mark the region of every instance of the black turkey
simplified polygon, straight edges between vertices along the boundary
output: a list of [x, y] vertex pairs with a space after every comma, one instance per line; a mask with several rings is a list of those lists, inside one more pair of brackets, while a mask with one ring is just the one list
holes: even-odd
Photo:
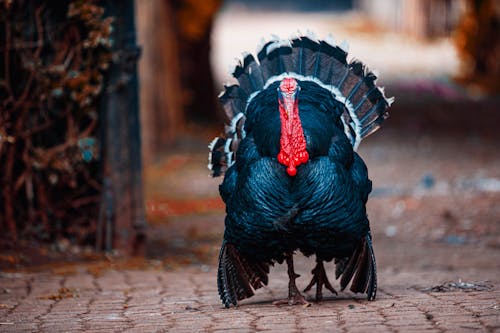
[[357, 61], [347, 62], [347, 51], [327, 40], [319, 41], [310, 36], [303, 36], [290, 40], [273, 40], [266, 43], [258, 53], [258, 60], [248, 53], [232, 73], [239, 83], [226, 87], [220, 99], [230, 120], [223, 137], [216, 138], [210, 145], [209, 166], [213, 176], [225, 175], [220, 188], [220, 194], [226, 205], [225, 231], [218, 266], [218, 290], [224, 306], [237, 305], [238, 301], [252, 296], [255, 290], [267, 284], [270, 264], [287, 262], [290, 281], [288, 299], [274, 303], [308, 304], [294, 283], [297, 276], [293, 267], [293, 253], [299, 251], [308, 256], [315, 255], [317, 264], [312, 271], [313, 277], [306, 290], [316, 285], [316, 300], [322, 300], [322, 287], [336, 293], [327, 276], [322, 262], [336, 260], [335, 278], [340, 278], [340, 289], [344, 290], [350, 282], [350, 290], [357, 293], [366, 293], [369, 300], [375, 299], [377, 286], [376, 265], [365, 205], [372, 188], [365, 163], [355, 151], [360, 141], [378, 129], [387, 115], [387, 109], [392, 102], [375, 83], [377, 77]]

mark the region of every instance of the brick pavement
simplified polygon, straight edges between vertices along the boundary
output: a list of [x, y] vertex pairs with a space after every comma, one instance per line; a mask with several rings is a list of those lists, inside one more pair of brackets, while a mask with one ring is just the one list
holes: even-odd
[[[216, 289], [214, 266], [199, 266], [193, 265], [172, 270], [154, 269], [111, 269], [95, 274], [84, 266], [79, 266], [70, 274], [59, 274], [49, 271], [34, 273], [0, 273], [0, 332], [253, 332], [257, 331], [294, 332], [500, 332], [500, 281], [494, 270], [467, 271], [460, 274], [467, 278], [487, 278], [492, 281], [479, 283], [480, 290], [454, 290], [443, 292], [423, 290], [436, 285], [436, 281], [445, 281], [456, 274], [445, 270], [416, 272], [396, 272], [391, 268], [380, 271], [380, 288], [376, 302], [368, 302], [360, 295], [353, 295], [347, 292], [327, 297], [321, 304], [313, 303], [311, 307], [293, 306], [276, 307], [270, 302], [286, 296], [287, 277], [283, 265], [272, 269], [269, 287], [259, 290], [253, 298], [244, 301], [238, 308], [224, 309], [219, 301]], [[299, 281], [299, 286], [308, 282], [308, 267], [312, 267], [312, 261], [298, 258], [297, 269], [304, 275]]]

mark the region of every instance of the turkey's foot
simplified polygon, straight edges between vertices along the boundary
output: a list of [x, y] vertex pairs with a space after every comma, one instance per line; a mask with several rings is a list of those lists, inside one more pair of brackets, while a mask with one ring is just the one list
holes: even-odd
[[295, 283], [292, 283], [294, 287], [290, 288], [289, 286], [289, 295], [287, 299], [285, 299], [273, 302], [273, 305], [279, 306], [282, 305], [302, 305], [306, 307], [308, 307], [311, 305], [306, 299], [299, 291], [295, 285]]
[[272, 304], [276, 306], [287, 305], [304, 305], [302, 306], [307, 307], [311, 306], [311, 303], [308, 302], [303, 295], [299, 294], [293, 298], [290, 298], [277, 301], [274, 301]]
[[337, 291], [333, 287], [329, 281], [323, 264], [323, 261], [318, 259], [316, 267], [312, 271], [313, 277], [309, 284], [304, 290], [304, 293], [308, 291], [316, 284], [316, 301], [321, 302], [323, 297], [322, 292], [323, 285], [334, 294], [338, 295]]
[[295, 282], [296, 278], [300, 276], [294, 272], [293, 259], [293, 254], [291, 253], [286, 255], [286, 260], [288, 268], [289, 284], [289, 294], [287, 299], [276, 301], [272, 303], [277, 306], [284, 305], [294, 305], [301, 304], [306, 307], [311, 305], [300, 292], [297, 287]]

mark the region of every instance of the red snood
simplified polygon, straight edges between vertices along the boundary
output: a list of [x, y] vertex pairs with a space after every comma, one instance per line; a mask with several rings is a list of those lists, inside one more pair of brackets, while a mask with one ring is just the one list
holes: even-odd
[[306, 150], [306, 143], [301, 122], [299, 115], [298, 104], [298, 93], [300, 89], [296, 80], [292, 78], [284, 78], [281, 82], [278, 90], [279, 98], [279, 108], [281, 124], [280, 151], [277, 156], [278, 161], [287, 167], [286, 171], [291, 176], [295, 176], [297, 172], [296, 166], [305, 163], [309, 160], [309, 156]]

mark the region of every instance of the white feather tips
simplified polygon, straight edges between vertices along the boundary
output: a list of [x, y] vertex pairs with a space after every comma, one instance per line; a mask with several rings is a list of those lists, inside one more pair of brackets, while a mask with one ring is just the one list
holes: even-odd
[[291, 33], [288, 39], [291, 41], [292, 40], [300, 38], [301, 35], [302, 37], [302, 35], [299, 30], [297, 32]]
[[317, 42], [318, 44], [319, 42], [319, 41], [316, 35], [312, 30], [308, 29], [307, 28], [305, 36], [313, 41]]
[[[239, 120], [244, 117], [244, 114], [241, 112], [236, 115], [235, 115], [231, 121], [230, 128], [229, 127], [231, 135], [236, 135], [237, 131], [237, 130], [236, 126]], [[242, 134], [244, 134], [243, 132]]]
[[338, 46], [345, 52], [348, 53], [349, 49], [349, 44], [347, 40], [343, 40]]
[[257, 54], [262, 50], [264, 46], [267, 42], [266, 42], [265, 38], [261, 38], [261, 39], [258, 45], [257, 44], [256, 52]]
[[332, 33], [328, 34], [324, 41], [328, 44], [333, 47], [336, 47], [336, 42], [332, 34], [330, 34]]
[[232, 151], [230, 150], [232, 139], [230, 138], [228, 138], [225, 143], [224, 149], [225, 153], [229, 153]]
[[292, 47], [291, 41], [287, 39], [281, 39], [276, 41], [275, 41], [267, 46], [266, 50], [266, 54], [269, 54], [275, 50], [282, 47]]
[[217, 137], [213, 139], [208, 146], [208, 147], [210, 150], [211, 151], [212, 151], [216, 143], [219, 139], [219, 137]]
[[228, 138], [225, 143], [224, 150], [224, 151], [226, 158], [227, 166], [230, 167], [234, 162], [232, 156], [233, 158], [233, 153], [231, 150], [231, 144], [233, 140], [234, 139]]
[[212, 154], [213, 148], [214, 148], [216, 143], [219, 139], [219, 137], [216, 137], [216, 138], [212, 140], [210, 144], [208, 145], [209, 151], [208, 158], [208, 162], [209, 162], [207, 166], [209, 170], [213, 170], [212, 158]]
[[395, 97], [391, 97], [387, 98], [385, 95], [385, 87], [380, 87], [378, 88], [386, 102], [387, 102], [388, 106], [391, 106], [394, 101], [395, 101]]
[[267, 46], [266, 50], [266, 54], [269, 54], [276, 49], [278, 49], [280, 47], [279, 42], [273, 42]]

